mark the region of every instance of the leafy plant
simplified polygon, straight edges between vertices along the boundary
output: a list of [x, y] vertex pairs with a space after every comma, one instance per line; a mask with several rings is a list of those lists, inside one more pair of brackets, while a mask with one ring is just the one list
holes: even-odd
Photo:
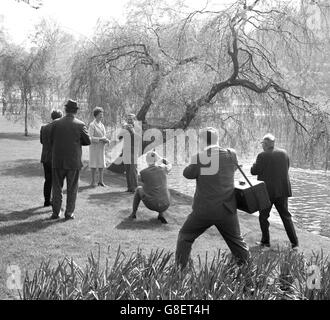
[[[92, 252], [88, 258], [85, 269], [80, 268], [72, 259], [64, 258], [56, 267], [52, 267], [50, 261], [42, 262], [31, 279], [27, 272], [20, 299], [61, 300], [76, 299], [119, 300], [156, 300], [160, 299], [175, 300], [197, 299], [206, 300], [273, 300], [284, 299], [295, 300], [300, 299], [321, 300], [330, 298], [330, 274], [329, 263], [323, 252], [315, 254], [307, 260], [302, 253], [297, 253], [287, 249], [279, 248], [274, 252], [254, 252], [249, 262], [239, 267], [225, 252], [219, 252], [210, 260], [207, 253], [204, 260], [199, 256], [195, 264], [190, 262], [187, 268], [181, 270], [176, 264], [173, 258], [173, 253], [162, 250], [153, 250], [147, 255], [140, 249], [127, 257], [119, 246], [113, 264], [110, 268], [108, 257], [104, 270], [100, 265], [100, 250], [95, 258]], [[311, 287], [308, 266], [317, 266], [320, 288]]]

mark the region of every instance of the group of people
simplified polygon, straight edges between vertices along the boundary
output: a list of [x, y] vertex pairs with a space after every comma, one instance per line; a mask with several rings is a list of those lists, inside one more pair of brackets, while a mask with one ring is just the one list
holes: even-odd
[[[77, 102], [69, 99], [65, 106], [65, 115], [59, 110], [52, 110], [51, 115], [51, 122], [41, 127], [40, 134], [40, 141], [42, 145], [41, 161], [44, 168], [44, 207], [52, 206], [52, 212], [51, 219], [58, 219], [61, 212], [64, 180], [66, 179], [67, 187], [67, 198], [64, 216], [66, 220], [73, 219], [77, 194], [80, 171], [83, 166], [82, 161], [82, 146], [89, 146], [89, 166], [91, 170], [91, 187], [101, 186], [106, 187], [104, 180], [104, 171], [106, 167], [105, 146], [111, 142], [106, 136], [106, 131], [102, 122], [104, 111], [100, 106], [93, 109], [94, 120], [89, 125], [88, 130], [84, 123], [75, 117], [79, 108]], [[133, 214], [129, 218], [136, 218], [136, 212], [141, 200], [152, 210], [159, 212], [158, 219], [163, 223], [167, 223], [163, 214], [170, 205], [169, 192], [167, 186], [166, 174], [170, 171], [171, 166], [165, 159], [161, 159], [154, 151], [148, 153], [146, 157], [148, 165], [146, 169], [141, 171], [141, 181], [145, 182], [146, 188], [138, 187], [137, 158], [138, 145], [136, 141], [137, 133], [134, 114], [128, 114], [126, 122], [118, 136], [118, 142], [124, 139], [124, 148], [129, 151], [124, 153], [123, 159], [127, 182], [128, 192], [134, 193]], [[160, 181], [165, 188], [159, 189], [156, 184]], [[159, 160], [162, 160], [163, 164], [158, 165]], [[98, 172], [98, 183], [96, 178]]]
[[[237, 168], [237, 158], [235, 150], [219, 147], [219, 137], [216, 129], [210, 127], [201, 131], [200, 138], [206, 147], [191, 159], [191, 163], [184, 169], [183, 174], [186, 179], [196, 179], [196, 189], [192, 206], [192, 211], [179, 231], [176, 249], [176, 262], [183, 267], [187, 266], [193, 242], [210, 227], [214, 225], [225, 240], [234, 257], [241, 263], [247, 261], [250, 255], [248, 246], [241, 235], [234, 190], [234, 175]], [[106, 136], [106, 130], [102, 123], [103, 115], [103, 108], [96, 107], [93, 112], [95, 120], [90, 123], [88, 131], [85, 124], [75, 117], [78, 109], [77, 101], [69, 100], [65, 105], [65, 117], [61, 112], [56, 110], [51, 113], [52, 122], [42, 127], [40, 134], [40, 140], [43, 146], [41, 161], [44, 167], [45, 178], [44, 189], [45, 206], [52, 206], [53, 210], [51, 219], [58, 219], [61, 211], [63, 182], [67, 180], [67, 201], [64, 215], [65, 219], [74, 219], [74, 211], [78, 188], [79, 173], [82, 167], [82, 146], [89, 146], [89, 166], [91, 170], [91, 187], [100, 186], [105, 187], [103, 176], [106, 165], [105, 158], [105, 145], [110, 143]], [[158, 219], [163, 223], [168, 223], [164, 215], [170, 204], [170, 195], [167, 182], [167, 176], [172, 167], [168, 160], [161, 157], [153, 150], [146, 153], [147, 168], [140, 171], [141, 186], [138, 186], [137, 161], [137, 146], [135, 138], [139, 136], [134, 114], [129, 114], [122, 131], [118, 137], [118, 141], [124, 138], [124, 147], [128, 145], [128, 161], [123, 157], [127, 183], [127, 191], [134, 193], [132, 209], [129, 219], [136, 219], [138, 207], [142, 200], [147, 208], [158, 213]], [[298, 240], [290, 213], [288, 209], [288, 197], [292, 196], [289, 175], [289, 158], [285, 150], [275, 148], [275, 137], [270, 134], [266, 134], [262, 141], [263, 152], [259, 153], [256, 160], [251, 169], [251, 175], [257, 175], [257, 180], [264, 181], [272, 204], [258, 214], [262, 236], [259, 244], [263, 250], [268, 250], [270, 246], [269, 223], [269, 214], [274, 204], [282, 220], [293, 250], [298, 248]], [[216, 169], [213, 173], [206, 170], [216, 163]], [[125, 143], [125, 137], [128, 133], [129, 139]], [[98, 171], [98, 184], [96, 177]]]
[[73, 100], [69, 100], [65, 105], [65, 115], [63, 116], [61, 111], [55, 110], [51, 113], [52, 122], [40, 128], [40, 140], [43, 146], [41, 160], [43, 164], [45, 177], [44, 190], [45, 206], [52, 206], [52, 212], [51, 219], [58, 219], [61, 212], [64, 180], [66, 179], [67, 187], [67, 191], [66, 208], [64, 214], [66, 220], [74, 219], [74, 213], [76, 201], [80, 171], [83, 166], [82, 161], [82, 146], [87, 146], [91, 144], [91, 139], [85, 124], [76, 118], [78, 107], [77, 102]]
[[[246, 262], [250, 256], [249, 249], [241, 234], [234, 192], [234, 174], [237, 167], [237, 158], [235, 150], [222, 148], [218, 143], [219, 138], [217, 130], [213, 128], [206, 128], [201, 134], [201, 139], [206, 139], [206, 148], [191, 159], [191, 164], [184, 169], [183, 175], [188, 179], [196, 179], [196, 189], [193, 202], [192, 211], [179, 231], [176, 252], [176, 259], [179, 265], [185, 267], [189, 259], [192, 244], [200, 235], [210, 227], [214, 225], [222, 236], [239, 264]], [[275, 137], [270, 134], [266, 134], [262, 141], [263, 152], [259, 153], [256, 160], [251, 169], [251, 175], [257, 175], [258, 180], [265, 182], [270, 200], [270, 206], [259, 212], [259, 219], [262, 236], [261, 241], [257, 243], [263, 251], [270, 250], [269, 222], [268, 217], [274, 204], [282, 220], [293, 250], [298, 250], [298, 240], [292, 220], [292, 216], [288, 210], [288, 199], [291, 195], [291, 188], [289, 176], [289, 157], [284, 149], [275, 148]], [[203, 170], [210, 166], [214, 162], [218, 164], [215, 174], [203, 174]]]

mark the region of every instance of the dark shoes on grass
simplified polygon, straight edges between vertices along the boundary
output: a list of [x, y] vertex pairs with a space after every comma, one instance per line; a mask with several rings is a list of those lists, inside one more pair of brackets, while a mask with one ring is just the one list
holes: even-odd
[[99, 182], [98, 185], [99, 186], [103, 187], [107, 187], [108, 186], [103, 183], [104, 182]]
[[166, 224], [168, 223], [166, 219], [162, 216], [158, 216], [158, 220], [162, 221], [161, 222], [161, 223]]
[[256, 242], [256, 243], [259, 247], [261, 250], [261, 251], [265, 252], [271, 250], [270, 244], [267, 244], [260, 241], [261, 242]]
[[72, 215], [65, 214], [64, 216], [66, 221], [68, 220], [72, 220], [76, 218], [75, 217], [72, 213]]
[[[168, 223], [166, 219], [162, 216], [158, 216], [158, 218], [156, 218], [162, 222], [160, 223], [166, 224]], [[137, 214], [133, 213], [127, 218], [131, 220], [132, 220], [136, 219], [136, 215]]]
[[133, 213], [128, 217], [130, 220], [136, 219], [136, 215], [137, 214]]
[[[75, 219], [75, 217], [72, 213], [72, 215], [65, 214], [64, 217], [65, 220], [68, 221], [66, 220], [71, 220]], [[54, 214], [53, 213], [49, 219], [52, 220], [56, 220], [60, 218], [59, 215]]]

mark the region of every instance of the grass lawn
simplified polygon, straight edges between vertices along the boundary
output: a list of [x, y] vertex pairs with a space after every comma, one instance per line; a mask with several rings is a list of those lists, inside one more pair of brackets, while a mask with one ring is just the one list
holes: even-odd
[[[18, 265], [24, 275], [27, 270], [31, 275], [44, 259], [50, 259], [53, 264], [65, 257], [72, 257], [78, 265], [83, 267], [86, 263], [87, 257], [91, 251], [96, 252], [99, 245], [104, 258], [114, 259], [119, 245], [128, 256], [139, 247], [147, 254], [153, 249], [163, 249], [174, 252], [175, 248], [178, 232], [191, 208], [191, 198], [172, 192], [172, 204], [167, 213], [168, 225], [163, 225], [157, 219], [157, 214], [148, 210], [141, 204], [136, 221], [126, 220], [130, 213], [133, 195], [125, 193], [126, 185], [123, 177], [106, 171], [105, 182], [109, 187], [105, 188], [89, 188], [90, 173], [88, 169], [82, 169], [75, 215], [75, 220], [64, 222], [64, 218], [54, 221], [48, 220], [52, 209], [43, 207], [43, 170], [40, 162], [41, 146], [39, 139], [39, 129], [32, 130], [29, 137], [24, 137], [22, 125], [11, 123], [0, 115], [0, 299], [17, 299], [17, 294], [7, 288], [8, 266]], [[192, 258], [196, 259], [198, 255], [205, 257], [206, 250], [211, 255], [221, 249], [228, 249], [215, 228], [211, 228], [196, 241], [193, 247]], [[297, 230], [301, 248], [306, 255], [322, 249], [327, 256], [330, 251], [330, 239]], [[260, 237], [259, 223], [256, 217], [239, 212], [242, 232], [251, 248]], [[282, 225], [271, 225], [272, 244], [287, 245], [287, 238]], [[85, 160], [88, 148], [85, 149], [84, 154]], [[106, 255], [109, 249], [110, 255]]]

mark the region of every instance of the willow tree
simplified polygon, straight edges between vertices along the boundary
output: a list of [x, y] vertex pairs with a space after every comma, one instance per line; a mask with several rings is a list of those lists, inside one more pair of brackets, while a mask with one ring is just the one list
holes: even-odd
[[62, 38], [58, 28], [52, 29], [44, 20], [36, 26], [33, 34], [31, 34], [31, 43], [32, 47], [29, 49], [8, 43], [0, 56], [1, 67], [0, 70], [0, 78], [4, 84], [5, 90], [8, 95], [15, 90], [20, 92], [21, 107], [18, 112], [24, 115], [25, 130], [24, 130], [26, 137], [28, 134], [29, 120], [33, 119], [35, 114], [40, 113], [37, 106], [41, 106], [41, 110], [45, 109], [46, 96], [51, 96], [54, 89], [59, 86], [59, 79], [55, 59], [58, 40]]
[[[290, 117], [298, 130], [308, 136], [315, 135], [320, 123], [327, 123], [329, 116], [327, 109], [320, 109], [318, 105], [304, 95], [293, 83], [290, 65], [304, 60], [315, 44], [314, 35], [303, 16], [300, 6], [293, 6], [290, 1], [269, 1], [255, 0], [237, 1], [220, 10], [210, 11], [206, 7], [183, 15], [184, 7], [181, 0], [174, 5], [153, 0], [132, 1], [130, 15], [127, 23], [121, 26], [110, 25], [98, 40], [99, 50], [94, 52], [89, 61], [96, 66], [98, 71], [109, 78], [113, 85], [127, 80], [132, 88], [140, 88], [134, 103], [138, 119], [148, 128], [148, 115], [164, 113], [167, 119], [161, 128], [187, 129], [201, 112], [212, 109], [215, 104], [217, 113], [227, 107], [222, 100], [225, 95], [243, 101], [259, 102], [260, 113], [270, 110], [275, 113], [283, 113]], [[329, 137], [328, 127], [325, 125], [319, 130]], [[296, 78], [305, 76], [297, 73]]]

